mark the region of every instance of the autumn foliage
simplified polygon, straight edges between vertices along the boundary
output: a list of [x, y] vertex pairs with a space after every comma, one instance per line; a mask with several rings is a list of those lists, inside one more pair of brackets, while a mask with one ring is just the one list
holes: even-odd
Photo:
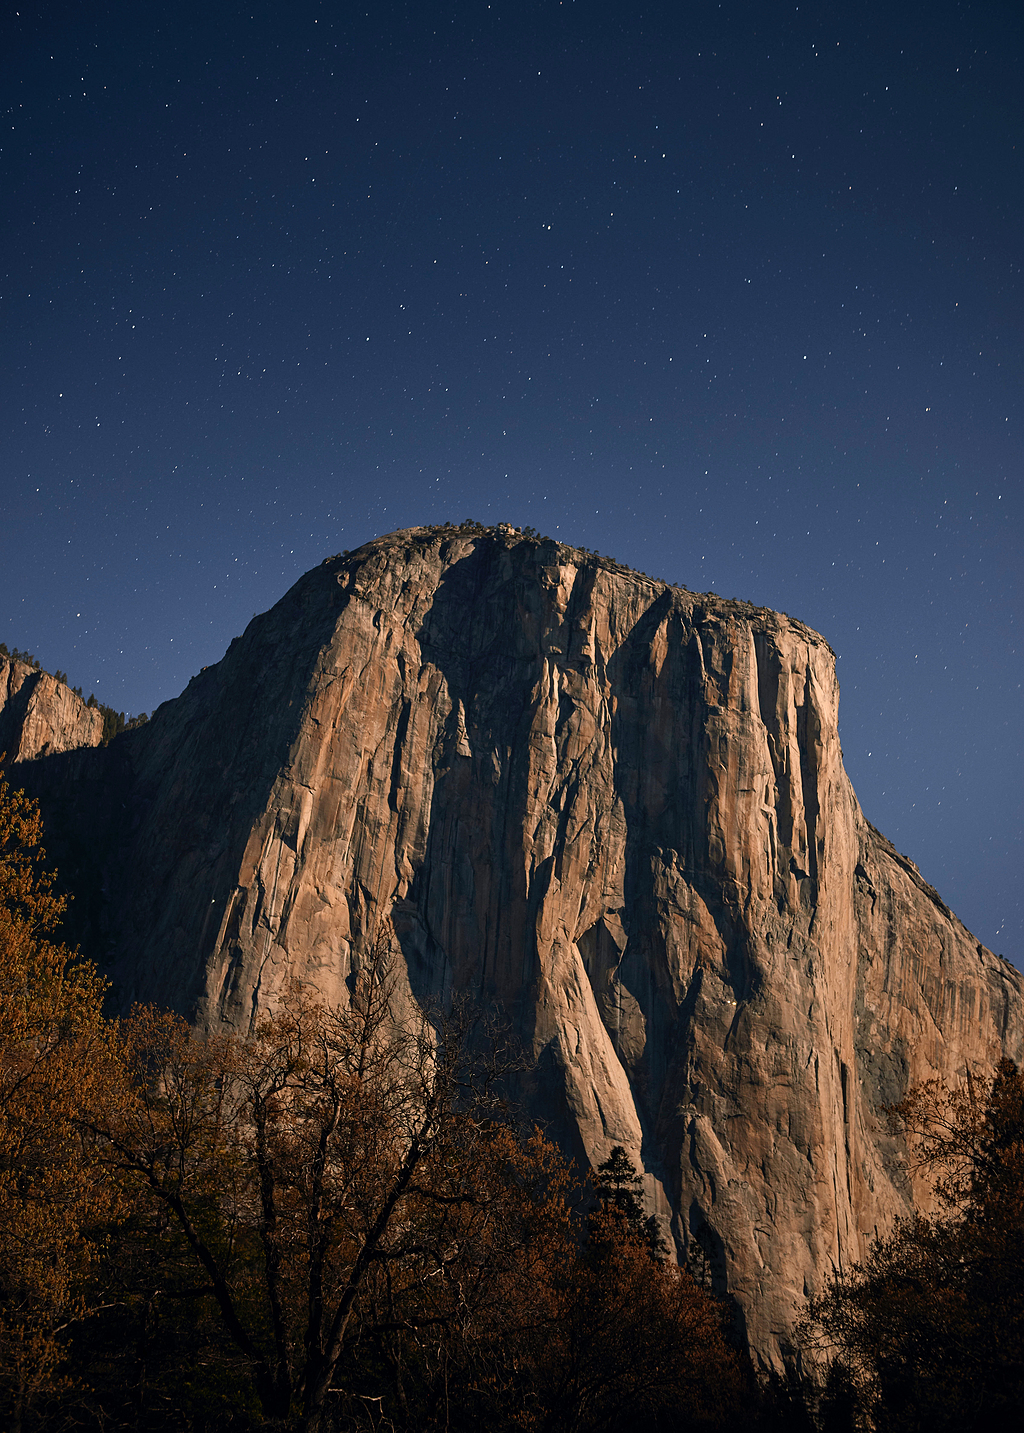
[[806, 1353], [817, 1358], [823, 1384], [784, 1380], [760, 1391], [728, 1335], [728, 1311], [672, 1260], [622, 1148], [583, 1179], [539, 1130], [520, 1129], [501, 1092], [515, 1057], [499, 1025], [461, 1008], [423, 1013], [400, 986], [387, 931], [361, 958], [347, 1004], [333, 1008], [297, 984], [245, 1039], [231, 1032], [199, 1035], [176, 1015], [144, 1008], [117, 1022], [103, 1017], [104, 981], [57, 938], [63, 904], [45, 864], [37, 809], [0, 777], [0, 1421], [10, 1433], [81, 1428], [305, 1433], [366, 1429], [507, 1433], [702, 1433], [781, 1428], [903, 1433], [951, 1428], [1017, 1433], [1024, 1396], [1024, 1077], [1010, 1061], [950, 1092], [934, 1084], [914, 1090], [892, 1114], [937, 1191], [939, 1215], [911, 1218], [875, 1244], [863, 1264], [836, 1274], [808, 1312]]
[[9, 1430], [80, 1428], [177, 1430], [480, 1429], [525, 1433], [608, 1433], [627, 1428], [723, 1430], [749, 1424], [757, 1402], [748, 1367], [726, 1339], [724, 1309], [673, 1263], [628, 1197], [636, 1175], [622, 1159], [594, 1185], [580, 1179], [540, 1131], [520, 1130], [500, 1091], [512, 1057], [499, 1028], [459, 1008], [425, 1017], [397, 987], [387, 934], [363, 957], [348, 1005], [335, 1009], [297, 985], [246, 1039], [232, 1034], [196, 1035], [180, 1017], [146, 1008], [113, 1023], [102, 1014], [103, 981], [54, 937], [63, 908], [43, 863], [38, 813], [3, 783], [0, 790], [0, 1409]]
[[69, 1385], [64, 1371], [64, 1335], [70, 1323], [85, 1316], [89, 1307], [84, 1290], [105, 1229], [118, 1210], [119, 1193], [83, 1155], [76, 1121], [83, 1102], [95, 1097], [106, 1032], [100, 1013], [104, 987], [94, 970], [53, 938], [64, 907], [45, 868], [38, 811], [0, 777], [0, 1394], [10, 1407], [10, 1426], [17, 1429], [22, 1412]]

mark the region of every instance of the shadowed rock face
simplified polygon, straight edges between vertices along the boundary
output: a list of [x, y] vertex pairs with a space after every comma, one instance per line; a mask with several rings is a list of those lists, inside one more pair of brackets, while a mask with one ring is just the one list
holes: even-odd
[[18, 660], [0, 655], [0, 758], [4, 757], [11, 764], [77, 748], [98, 746], [102, 738], [103, 718], [98, 708], [91, 708], [65, 684], [48, 674]]
[[863, 1257], [871, 1237], [908, 1209], [909, 1193], [881, 1109], [914, 1082], [1022, 1050], [1022, 977], [975, 941], [908, 861], [865, 821], [841, 763], [833, 653], [821, 637], [786, 616], [666, 586], [571, 549], [513, 534], [410, 529], [314, 569], [146, 726], [95, 752], [76, 752], [20, 768], [88, 899], [82, 929], [115, 978], [121, 1000], [154, 999], [188, 1011], [200, 1024], [244, 1027], [295, 976], [337, 1000], [384, 919], [393, 921], [410, 998], [438, 1000], [457, 990], [504, 1006], [535, 1062], [523, 1095], [568, 1149], [598, 1163], [619, 1143], [644, 1170], [647, 1198], [683, 1251], [697, 1241], [718, 1287], [734, 1296], [756, 1356], [775, 1362], [803, 1301], [833, 1265]]

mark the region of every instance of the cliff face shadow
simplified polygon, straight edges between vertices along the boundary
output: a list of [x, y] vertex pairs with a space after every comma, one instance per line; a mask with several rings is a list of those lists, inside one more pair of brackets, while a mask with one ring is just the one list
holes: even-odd
[[[615, 789], [626, 823], [624, 891], [628, 938], [621, 965], [623, 972], [643, 970], [652, 1005], [648, 1012], [648, 1029], [653, 1035], [671, 1029], [678, 1039], [678, 994], [668, 991], [672, 977], [698, 978], [699, 968], [681, 972], [673, 970], [680, 957], [694, 958], [698, 951], [668, 953], [663, 934], [669, 922], [688, 932], [692, 914], [680, 904], [693, 894], [714, 923], [729, 980], [738, 1001], [749, 997], [754, 977], [737, 914], [723, 898], [723, 883], [711, 853], [707, 820], [709, 751], [707, 732], [709, 710], [697, 632], [691, 612], [669, 590], [653, 603], [608, 662], [608, 677], [617, 699], [611, 723]], [[653, 1040], [645, 1052], [653, 1118], [667, 1069], [681, 1057], [679, 1050]], [[661, 644], [661, 663], [651, 660], [657, 638]]]
[[21, 686], [0, 709], [0, 760], [13, 758], [19, 738], [19, 734], [27, 713], [31, 698], [43, 675], [42, 671], [36, 670], [26, 677]]
[[[654, 1170], [658, 1168], [656, 1133], [668, 1071], [679, 1065], [679, 1004], [668, 977], [663, 939], [664, 899], [656, 888], [655, 867], [668, 862], [683, 874], [714, 918], [736, 990], [746, 993], [752, 980], [743, 940], [709, 859], [703, 784], [707, 760], [705, 729], [707, 710], [700, 660], [692, 648], [689, 605], [670, 589], [660, 590], [598, 674], [573, 635], [592, 602], [596, 568], [581, 567], [565, 610], [555, 611], [543, 586], [543, 558], [514, 552], [501, 565], [483, 541], [446, 569], [416, 636], [423, 658], [443, 674], [451, 709], [439, 743], [424, 855], [406, 899], [394, 913], [416, 998], [434, 1000], [442, 990], [467, 992], [481, 1002], [502, 998], [525, 1045], [537, 1035], [538, 921], [545, 896], [558, 883], [569, 826], [588, 801], [579, 788], [589, 780], [608, 792], [597, 800], [618, 803], [625, 818], [623, 913], [627, 940], [617, 962], [601, 930], [579, 932], [581, 954], [589, 969], [587, 951], [605, 951], [612, 984], [638, 1006], [645, 1030], [644, 1052], [634, 1061], [621, 1052]], [[575, 703], [546, 689], [558, 674], [570, 674], [569, 686], [608, 694], [609, 724], [603, 769], [586, 777], [575, 773], [571, 727]], [[548, 702], [558, 763], [546, 810], [552, 853], [539, 861], [523, 856], [524, 825], [537, 822], [537, 771], [530, 761], [535, 719], [542, 703]], [[554, 1094], [566, 1085], [541, 1063], [523, 1088], [566, 1132], [578, 1129], [573, 1117], [559, 1118]], [[668, 651], [657, 673], [651, 656], [655, 635], [668, 623]], [[617, 1050], [617, 1035], [594, 984], [599, 1008]]]
[[40, 800], [48, 850], [58, 868], [61, 885], [73, 898], [69, 930], [83, 950], [113, 980], [112, 1005], [121, 1010], [137, 1000], [150, 1000], [192, 1014], [224, 907], [234, 888], [245, 847], [294, 741], [319, 654], [333, 633], [344, 599], [331, 568], [308, 573], [271, 611], [253, 620], [220, 662], [197, 675], [180, 696], [163, 704], [146, 725], [118, 736], [107, 747], [46, 757], [12, 768], [12, 779]]
[[426, 846], [407, 898], [395, 912], [396, 933], [409, 960], [410, 981], [418, 999], [436, 999], [440, 991], [464, 993], [482, 1004], [503, 999], [521, 1039], [532, 1033], [523, 1027], [529, 1005], [508, 997], [531, 979], [535, 950], [526, 916], [530, 895], [522, 865], [510, 859], [518, 837], [508, 825], [518, 796], [526, 787], [528, 762], [524, 758], [532, 713], [531, 695], [540, 674], [541, 656], [520, 630], [527, 587], [521, 563], [496, 551], [486, 538], [445, 568], [416, 636], [423, 661], [441, 674], [449, 708], [432, 755], [434, 767]]

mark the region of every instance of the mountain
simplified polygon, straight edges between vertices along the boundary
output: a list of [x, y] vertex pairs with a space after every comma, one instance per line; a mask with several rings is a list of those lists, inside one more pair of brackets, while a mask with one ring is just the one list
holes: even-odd
[[1022, 976], [975, 940], [905, 858], [865, 820], [841, 762], [834, 655], [824, 639], [799, 622], [764, 609], [670, 586], [596, 556], [518, 531], [470, 526], [399, 531], [313, 569], [147, 724], [108, 744], [19, 763], [16, 778], [42, 799], [50, 849], [75, 890], [84, 947], [112, 974], [120, 1001], [153, 1000], [185, 1010], [201, 1027], [248, 1026], [294, 977], [338, 1001], [385, 921], [393, 922], [397, 968], [409, 999], [444, 1002], [456, 992], [502, 1007], [531, 1058], [520, 1094], [569, 1151], [596, 1164], [620, 1143], [644, 1173], [646, 1200], [682, 1253], [695, 1254], [734, 1303], [756, 1357], [777, 1364], [805, 1297], [911, 1208], [912, 1191], [883, 1110], [921, 1079], [956, 1079], [967, 1064], [1021, 1055], [1024, 1027]]

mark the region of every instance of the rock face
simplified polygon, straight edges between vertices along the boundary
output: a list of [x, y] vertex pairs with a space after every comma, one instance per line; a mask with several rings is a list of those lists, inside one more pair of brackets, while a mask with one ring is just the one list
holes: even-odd
[[786, 1348], [797, 1310], [832, 1267], [864, 1256], [871, 1238], [908, 1209], [909, 1190], [881, 1111], [913, 1082], [1023, 1051], [1022, 977], [973, 938], [916, 871], [863, 817], [841, 762], [833, 652], [817, 633], [774, 612], [670, 587], [576, 550], [499, 531], [412, 529], [314, 569], [149, 723], [97, 752], [76, 752], [19, 768], [90, 897], [85, 932], [112, 972], [123, 1000], [155, 999], [189, 1011], [200, 1024], [244, 1027], [295, 976], [338, 1000], [383, 921], [392, 920], [410, 998], [436, 1001], [457, 990], [503, 1006], [535, 1062], [523, 1095], [568, 1149], [597, 1163], [620, 1143], [644, 1171], [647, 1199], [683, 1251], [697, 1241], [719, 1287], [733, 1295], [756, 1356], [772, 1364]]
[[11, 764], [77, 748], [98, 746], [102, 738], [103, 718], [100, 710], [90, 707], [65, 684], [46, 673], [15, 659], [0, 655], [0, 758], [6, 753], [6, 760]]

